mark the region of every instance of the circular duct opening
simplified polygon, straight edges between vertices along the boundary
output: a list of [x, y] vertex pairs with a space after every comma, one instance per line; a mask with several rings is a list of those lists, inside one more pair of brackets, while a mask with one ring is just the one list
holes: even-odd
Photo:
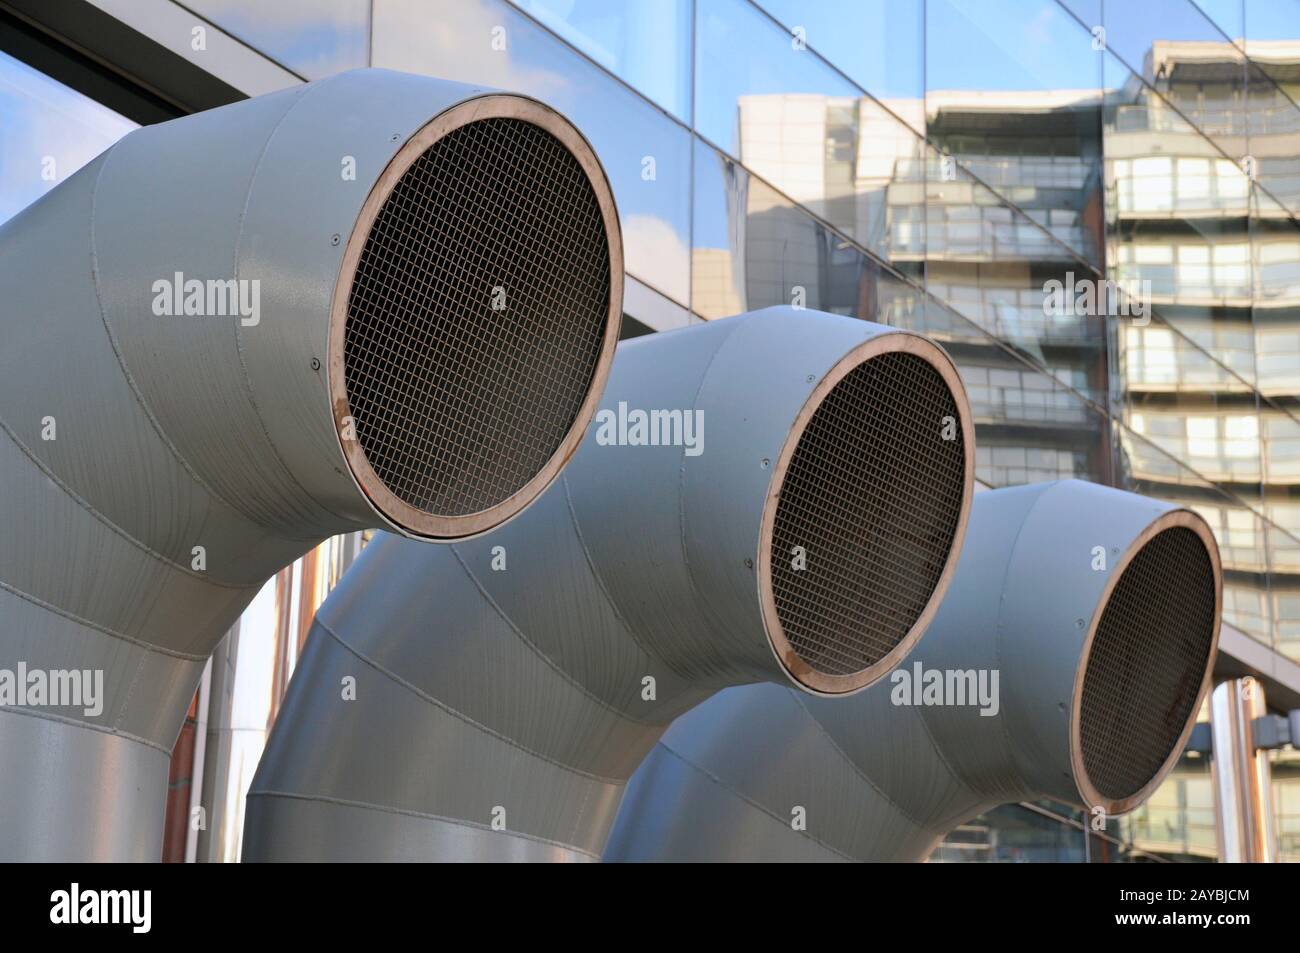
[[760, 554], [768, 635], [782, 666], [800, 686], [818, 693], [839, 694], [863, 688], [893, 668], [925, 630], [949, 582], [965, 530], [973, 484], [974, 453], [968, 403], [958, 373], [943, 350], [923, 337], [904, 333], [878, 335], [844, 359], [817, 385], [788, 437], [772, 481], [776, 491], [764, 517], [764, 540]]
[[400, 149], [368, 197], [345, 253], [330, 338], [330, 385], [341, 446], [357, 483], [380, 513], [408, 534], [439, 538], [461, 538], [495, 528], [527, 506], [556, 477], [584, 434], [609, 371], [621, 317], [623, 271], [621, 237], [610, 188], [589, 145], [567, 121], [541, 104], [519, 97], [496, 94], [467, 101], [434, 118]]
[[1174, 511], [1152, 525], [1129, 551], [1095, 613], [1076, 689], [1074, 729], [1074, 760], [1080, 791], [1089, 806], [1101, 806], [1109, 813], [1121, 813], [1139, 804], [1177, 760], [1191, 731], [1215, 653], [1220, 617], [1220, 575], [1216, 547], [1206, 524], [1188, 511]]

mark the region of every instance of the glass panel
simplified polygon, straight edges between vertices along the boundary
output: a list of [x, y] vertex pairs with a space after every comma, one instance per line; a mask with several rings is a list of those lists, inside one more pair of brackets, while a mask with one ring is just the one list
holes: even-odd
[[1267, 570], [1267, 549], [1274, 534], [1273, 545], [1297, 546], [1297, 540], [1266, 520], [1257, 481], [1238, 483], [1231, 490], [1213, 482], [1184, 462], [1189, 455], [1200, 454], [1198, 462], [1233, 460], [1232, 453], [1241, 453], [1249, 466], [1258, 458], [1257, 437], [1248, 421], [1259, 420], [1248, 408], [1238, 416], [1222, 410], [1194, 411], [1179, 399], [1170, 404], [1159, 401], [1158, 395], [1145, 395], [1136, 410], [1132, 405], [1122, 409], [1123, 425], [1115, 428], [1118, 458], [1116, 486], [1188, 507], [1202, 516], [1214, 532], [1220, 549], [1224, 573], [1223, 620], [1268, 645], [1274, 642]]
[[1244, 35], [1244, 0], [1192, 0], [1196, 5], [1217, 27], [1227, 39], [1240, 40]]
[[[853, 101], [860, 93], [854, 85], [796, 47], [795, 39], [744, 0], [698, 0], [696, 7], [696, 52], [695, 129], [715, 146], [745, 162], [758, 173], [765, 174], [748, 160], [743, 148], [744, 140], [758, 141], [752, 132], [746, 136], [746, 126], [755, 122], [755, 115], [745, 116], [747, 107], [770, 113], [787, 101], [796, 106], [801, 97], [823, 105], [827, 97]], [[825, 119], [812, 116], [801, 121], [807, 127], [799, 145], [810, 144], [808, 162], [820, 159]], [[780, 177], [764, 175], [780, 187]], [[781, 138], [770, 136], [774, 145], [781, 146]], [[798, 116], [790, 116], [791, 126]]]
[[[791, 32], [869, 93], [893, 108], [895, 99], [904, 110], [924, 96], [923, 54], [924, 0], [821, 0], [812, 4], [799, 0], [759, 0], [758, 4]], [[919, 132], [925, 132], [919, 116], [912, 112], [905, 116]]]
[[691, 0], [510, 0], [516, 5], [611, 72], [687, 123], [691, 122], [690, 95]]
[[1269, 593], [1276, 626], [1277, 649], [1292, 658], [1300, 659], [1300, 544], [1300, 502], [1296, 502], [1300, 481], [1300, 226], [1257, 185], [1250, 228], [1254, 285], [1253, 316], [1260, 390], [1264, 400], [1261, 416], [1264, 513], [1276, 526], [1268, 532]]
[[[1290, 0], [1282, 4], [1253, 2], [1244, 8], [1234, 0], [1199, 6], [1179, 0], [1160, 0], [1144, 4], [1111, 4], [1106, 7], [1107, 46], [1158, 93], [1167, 109], [1174, 109], [1218, 146], [1226, 158], [1241, 165], [1286, 209], [1300, 212], [1300, 162], [1294, 145], [1300, 129], [1300, 111], [1297, 107], [1296, 68], [1300, 58], [1295, 35], [1299, 11]], [[1271, 39], [1257, 41], [1249, 61], [1243, 53], [1242, 28], [1244, 14], [1246, 26]]]
[[[714, 318], [771, 305], [802, 303], [805, 307], [874, 319], [931, 335], [948, 349], [959, 367], [969, 393], [977, 429], [977, 477], [993, 487], [1067, 477], [1106, 481], [1112, 455], [1102, 415], [1075, 392], [1088, 389], [1087, 375], [1065, 362], [1044, 370], [1031, 365], [943, 301], [920, 292], [914, 277], [876, 262], [726, 156], [701, 144], [697, 146], [694, 269], [694, 301], [701, 316]], [[1061, 385], [1066, 378], [1074, 389]]]
[[319, 79], [345, 70], [369, 65], [369, 0], [278, 0], [273, 4], [258, 0], [187, 0], [187, 7], [306, 79]]
[[[1262, 421], [1266, 475], [1265, 513], [1280, 529], [1269, 534], [1270, 593], [1278, 651], [1300, 660], [1300, 545], [1300, 506], [1295, 496], [1300, 480], [1300, 229], [1294, 217], [1300, 209], [1300, 80], [1300, 5], [1292, 0], [1279, 3], [1244, 0], [1245, 48], [1252, 64], [1249, 76], [1248, 148], [1255, 174], [1251, 228], [1254, 293], [1253, 311], [1259, 387], [1270, 405]], [[1279, 814], [1279, 850], [1295, 851], [1295, 821]], [[1293, 760], [1274, 766], [1293, 773]]]
[[[909, 275], [925, 270], [928, 291], [975, 323], [1014, 342], [1045, 368], [1061, 369], [1061, 380], [1105, 395], [1104, 325], [1044, 312], [1044, 282], [1071, 269], [1088, 272], [1087, 254], [1100, 254], [1099, 230], [1085, 228], [1085, 208], [1097, 204], [1097, 176], [1086, 172], [1080, 160], [1006, 161], [1006, 145], [971, 152], [986, 173], [1032, 208], [1015, 205], [953, 160], [926, 146], [907, 124], [800, 47], [798, 40], [752, 7], [734, 0], [701, 0], [698, 6], [696, 128], [746, 168], [865, 248]], [[969, 114], [962, 106], [949, 126], [954, 136], [989, 119], [987, 115]], [[697, 257], [711, 287], [728, 281], [701, 253]], [[1083, 349], [1071, 359], [1048, 353], [1065, 339], [1079, 342]], [[1087, 47], [1087, 33], [1070, 20], [1063, 22], [1078, 38], [1095, 72], [1095, 57]], [[890, 107], [917, 118], [918, 101], [890, 100]], [[1078, 147], [1096, 153], [1098, 119], [1095, 101], [1091, 110], [1091, 146]], [[1058, 125], [1076, 128], [1081, 120], [1066, 108]], [[1025, 132], [1038, 139], [1041, 128]]]
[[[1245, 0], [1245, 49], [1251, 62], [1248, 74], [1249, 106], [1247, 113], [1249, 144], [1247, 151], [1253, 158], [1256, 180], [1272, 198], [1274, 204], [1289, 211], [1293, 215], [1300, 214], [1300, 50], [1300, 4], [1293, 0]], [[1230, 35], [1241, 38], [1241, 31]]]
[[694, 188], [695, 192], [692, 261], [692, 309], [703, 318], [712, 319], [735, 315], [748, 310], [749, 292], [745, 265], [748, 230], [750, 176], [737, 162], [698, 142], [695, 147]]
[[1015, 92], [1024, 93], [1016, 105], [1040, 109], [1048, 104], [1061, 105], [1094, 95], [1100, 81], [1099, 66], [1089, 31], [1054, 0], [983, 0], [978, 4], [963, 3], [958, 0], [928, 0], [926, 7], [926, 97], [942, 91], [992, 92], [994, 100], [989, 106], [998, 111], [998, 97]]
[[1143, 3], [1105, 3], [1103, 20], [1107, 48], [1127, 69], [1147, 83], [1200, 131], [1215, 140], [1229, 157], [1236, 159], [1244, 155], [1244, 57], [1239, 49], [1226, 40], [1219, 28], [1194, 4], [1184, 0], [1149, 0]]
[[[1104, 130], [1108, 195], [1106, 222], [1110, 275], [1132, 295], [1149, 303], [1151, 322], [1117, 322], [1113, 406], [1119, 408], [1126, 427], [1119, 441], [1128, 488], [1192, 506], [1206, 518], [1218, 537], [1225, 568], [1224, 619], [1269, 642], [1264, 523], [1259, 519], [1261, 462], [1250, 303], [1249, 243], [1239, 226], [1248, 201], [1248, 180], [1238, 167], [1114, 57], [1107, 57]], [[1234, 495], [1216, 486], [1215, 480], [1239, 485]]]
[[[926, 175], [924, 208], [918, 209], [901, 204], [900, 189], [891, 190], [891, 235], [907, 238], [906, 223], [920, 211], [926, 216], [916, 229], [924, 242], [923, 260], [927, 291], [978, 325], [1026, 354], [1039, 366], [1092, 400], [1103, 403], [1106, 387], [1106, 324], [1094, 309], [1074, 298], [1074, 288], [1097, 283], [1097, 272], [1062, 240], [1083, 241], [1075, 213], [1058, 209], [1041, 209], [1027, 213], [1015, 208], [952, 161], [932, 152]], [[913, 259], [911, 250], [895, 247], [892, 251], [894, 261]], [[939, 117], [940, 127], [951, 117]]]
[[756, 8], [739, 0], [699, 0], [697, 7], [696, 68], [696, 129], [712, 144], [738, 159], [745, 167], [873, 253], [884, 257], [890, 243], [886, 201], [893, 181], [918, 165], [922, 144], [916, 133], [807, 50], [798, 50], [796, 40]]
[[693, 296], [695, 312], [708, 319], [779, 304], [796, 305], [889, 323], [918, 311], [923, 291], [874, 260], [730, 158], [701, 143], [696, 148]]
[[136, 124], [5, 54], [0, 53], [0, 114], [3, 118], [3, 133], [0, 137], [0, 223], [7, 220], [135, 128]]
[[[929, 136], [942, 152], [942, 165], [930, 175], [930, 188], [954, 180], [953, 161], [998, 195], [1000, 208], [973, 214], [983, 225], [1009, 223], [1018, 240], [995, 250], [1001, 260], [1021, 260], [1039, 273], [1020, 290], [1032, 293], [1041, 307], [1044, 280], [1062, 280], [1070, 269], [1083, 278], [1102, 267], [1100, 86], [1102, 81], [1101, 62], [1088, 30], [1054, 0], [998, 0], [973, 6], [953, 0], [932, 0], [927, 4], [926, 103]], [[931, 234], [931, 255], [939, 251]], [[976, 205], [991, 204], [977, 197]]]
[[1076, 307], [1072, 289], [1098, 282], [1101, 264], [1100, 64], [1088, 32], [1053, 0], [999, 0], [976, 7], [947, 0], [930, 0], [926, 8], [926, 115], [932, 150], [924, 174], [924, 259], [927, 291], [1030, 358], [1038, 369], [1030, 374], [995, 363], [977, 370], [968, 382], [997, 401], [1010, 400], [1001, 413], [1038, 432], [1023, 432], [1009, 445], [984, 446], [980, 465], [996, 485], [1076, 475], [1103, 478], [1110, 468], [1104, 417], [1084, 399], [1104, 408], [1106, 389], [1106, 326], [1100, 312]]
[[627, 271], [654, 289], [688, 307], [690, 288], [690, 133], [657, 108], [610, 77], [503, 0], [376, 0], [374, 7], [374, 65], [525, 93], [552, 105], [582, 130], [599, 156], [613, 187], [622, 225]]
[[[713, 226], [703, 226], [697, 216], [697, 242], [712, 234], [725, 243], [743, 235], [743, 253], [738, 246], [696, 247], [696, 302], [705, 302], [717, 287], [725, 287], [732, 311], [788, 303], [801, 297], [809, 307], [869, 317], [925, 333], [944, 344], [958, 364], [971, 401], [977, 428], [977, 477], [989, 485], [1000, 486], [1062, 478], [1106, 479], [1110, 457], [1102, 415], [1058, 381], [1072, 371], [1059, 366], [1050, 374], [1025, 362], [954, 310], [857, 252], [760, 182], [746, 176], [735, 163], [713, 153], [722, 173], [702, 167], [697, 175], [697, 196], [707, 204], [710, 189], [727, 182], [726, 198], [716, 204], [733, 206], [743, 188], [749, 215], [725, 228], [726, 216], [718, 213]], [[1073, 383], [1083, 389], [1088, 382], [1080, 375]], [[709, 275], [710, 291], [700, 286]]]

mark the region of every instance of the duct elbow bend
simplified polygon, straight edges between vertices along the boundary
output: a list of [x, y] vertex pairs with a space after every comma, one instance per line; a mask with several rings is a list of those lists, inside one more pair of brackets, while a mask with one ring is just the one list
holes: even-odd
[[[359, 70], [133, 132], [0, 230], [0, 294], [16, 314], [0, 357], [0, 536], [0, 609], [25, 623], [0, 639], [0, 668], [68, 664], [106, 673], [104, 708], [96, 717], [55, 710], [82, 731], [84, 771], [49, 765], [48, 785], [33, 784], [29, 761], [65, 723], [34, 710], [0, 710], [0, 756], [0, 800], [15, 806], [0, 833], [0, 856], [150, 856], [158, 845], [167, 758], [208, 654], [269, 576], [330, 535], [378, 525], [424, 540], [469, 539], [515, 517], [554, 480], [586, 429], [610, 367], [622, 314], [622, 239], [611, 190], [594, 154], [577, 129], [546, 106], [525, 97], [381, 70]], [[96, 772], [121, 781], [121, 799], [142, 785], [138, 820], [107, 819], [88, 783]], [[37, 791], [62, 787], [69, 802], [49, 810], [86, 815], [86, 824], [45, 823]], [[550, 293], [557, 260], [573, 270], [562, 301]], [[111, 825], [121, 837], [97, 837]]]
[[[948, 584], [964, 534], [973, 488], [973, 428], [964, 388], [947, 353], [924, 337], [879, 325], [815, 312], [778, 307], [628, 343], [619, 359], [618, 386], [609, 391], [592, 437], [567, 475], [575, 519], [596, 564], [631, 626], [672, 669], [721, 685], [756, 679], [790, 680], [807, 692], [832, 695], [855, 692], [891, 669], [924, 631]], [[653, 453], [655, 421], [679, 410], [695, 417], [708, 440], [684, 452]], [[914, 479], [903, 482], [889, 466], [889, 459], [905, 461]], [[640, 436], [626, 419], [648, 422], [647, 436]], [[655, 599], [645, 599], [647, 577], [656, 577]]]
[[[997, 662], [1001, 670], [1003, 707], [999, 718], [1007, 738], [1008, 775], [1022, 778], [1024, 798], [1049, 797], [1110, 816], [1126, 813], [1145, 800], [1176, 762], [1193, 727], [1201, 697], [1208, 688], [1216, 654], [1222, 604], [1222, 573], [1217, 544], [1206, 522], [1194, 511], [1139, 495], [1074, 479], [1040, 486], [991, 491], [978, 519], [981, 535], [993, 538], [991, 523], [1023, 511], [1012, 546], [999, 548], [1000, 559], [986, 549], [974, 551], [1000, 563], [1003, 578], [997, 622]], [[939, 659], [957, 659], [959, 616], [947, 616], [933, 631]], [[976, 730], [973, 725], [952, 738], [957, 749], [961, 735]], [[1033, 497], [1026, 508], [1015, 496]]]
[[[378, 537], [323, 607], [252, 787], [245, 844], [249, 859], [359, 858], [490, 859], [598, 858], [628, 777], [673, 718], [722, 687], [758, 680], [795, 683], [805, 692], [849, 693], [881, 675], [920, 635], [947, 585], [969, 514], [974, 462], [969, 411], [959, 378], [943, 350], [916, 335], [828, 314], [775, 308], [623, 343], [589, 434], [559, 482], [519, 519], [483, 538], [439, 549]], [[340, 702], [336, 685], [351, 674], [358, 679], [356, 701]], [[889, 467], [902, 459], [920, 477], [904, 483]]]
[[[1111, 818], [1139, 805], [1171, 770], [1186, 742], [1213, 668], [1221, 608], [1221, 569], [1214, 537], [1199, 515], [1175, 506], [1079, 480], [978, 493], [955, 578], [925, 638], [888, 680], [840, 703], [754, 685], [731, 689], [678, 720], [634, 776], [605, 854], [607, 859], [796, 859], [921, 860], [953, 827], [998, 804], [1049, 797]], [[792, 804], [804, 810], [804, 828], [771, 823], [789, 815]]]

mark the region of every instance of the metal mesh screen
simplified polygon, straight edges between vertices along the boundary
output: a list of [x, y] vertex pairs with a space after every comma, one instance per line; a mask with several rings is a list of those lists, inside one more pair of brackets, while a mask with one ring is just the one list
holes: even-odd
[[[956, 400], [939, 372], [925, 360], [910, 353], [890, 352], [866, 361], [841, 380], [816, 410], [799, 440], [783, 482], [774, 522], [771, 582], [780, 624], [792, 648], [810, 667], [826, 675], [850, 675], [871, 666], [901, 642], [925, 609], [944, 570], [962, 512], [965, 489], [965, 453]], [[800, 547], [806, 568], [796, 568], [800, 555]]]
[[1200, 537], [1190, 529], [1176, 526], [1157, 533], [1128, 564], [1106, 604], [1089, 653], [1080, 703], [1080, 736], [1082, 759], [1089, 779], [1100, 795], [1117, 800], [1132, 796], [1152, 780], [1173, 749], [1193, 712], [1209, 659], [1215, 623], [1215, 581], [1213, 564]]
[[579, 162], [555, 137], [535, 124], [512, 118], [490, 118], [462, 125], [429, 147], [401, 177], [378, 214], [363, 249], [350, 293], [344, 337], [345, 386], [358, 440], [374, 472], [400, 500], [427, 513], [452, 517], [480, 512], [514, 495], [546, 465], [574, 423], [595, 375], [609, 314], [610, 252], [597, 197]]

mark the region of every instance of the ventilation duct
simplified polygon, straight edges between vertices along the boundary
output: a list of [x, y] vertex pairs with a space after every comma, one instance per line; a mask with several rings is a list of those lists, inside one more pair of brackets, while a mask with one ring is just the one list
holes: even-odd
[[[921, 860], [957, 825], [999, 804], [1049, 797], [1110, 818], [1142, 804], [1175, 763], [1191, 731], [1214, 662], [1220, 617], [1221, 577], [1217, 547], [1207, 526], [1192, 511], [1076, 480], [980, 493], [974, 500], [969, 532], [951, 588], [925, 638], [888, 680], [837, 704], [770, 686], [730, 688], [677, 721], [635, 774], [609, 841], [605, 859], [674, 861]], [[931, 671], [942, 675], [943, 691], [926, 697]]]
[[[0, 859], [158, 859], [170, 752], [207, 656], [267, 578], [329, 535], [380, 525], [420, 538], [461, 539], [491, 529], [520, 512], [557, 474], [584, 433], [612, 358], [621, 310], [623, 251], [610, 189], [590, 147], [566, 120], [531, 99], [396, 73], [367, 69], [133, 132], [0, 229], [0, 290], [9, 318], [0, 363], [0, 615], [7, 621], [0, 644]], [[53, 706], [26, 692], [4, 694], [4, 676], [58, 670], [103, 675], [97, 704]]]
[[577, 860], [598, 858], [628, 777], [674, 718], [721, 687], [759, 680], [793, 681], [808, 691], [830, 695], [854, 691], [886, 673], [916, 642], [947, 585], [968, 514], [974, 460], [967, 402], [955, 369], [943, 351], [925, 338], [848, 318], [774, 308], [622, 343], [591, 435], [559, 480], [526, 514], [488, 537], [447, 547], [420, 547], [394, 537], [376, 537], [321, 608], [248, 796], [243, 857], [254, 860]]

